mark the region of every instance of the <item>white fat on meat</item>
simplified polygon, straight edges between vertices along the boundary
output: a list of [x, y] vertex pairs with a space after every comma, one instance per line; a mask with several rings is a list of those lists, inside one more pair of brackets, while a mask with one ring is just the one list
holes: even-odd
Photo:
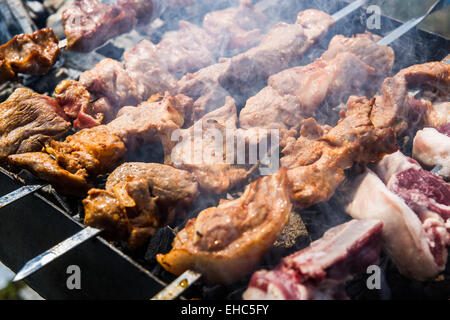
[[422, 130], [418, 131], [414, 139], [413, 146], [413, 158], [428, 167], [433, 167], [440, 166], [441, 168], [436, 172], [441, 176], [447, 179], [450, 178], [450, 137], [440, 132], [434, 128], [425, 128]]

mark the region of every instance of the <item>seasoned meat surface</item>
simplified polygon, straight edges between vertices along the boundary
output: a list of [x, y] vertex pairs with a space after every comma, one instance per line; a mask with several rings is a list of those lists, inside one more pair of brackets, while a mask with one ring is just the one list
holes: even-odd
[[111, 4], [103, 3], [99, 0], [80, 0], [74, 2], [71, 6], [64, 10], [62, 14], [62, 22], [67, 41], [68, 49], [83, 52], [89, 52], [98, 47], [110, 39], [120, 34], [131, 31], [137, 22], [135, 10], [115, 4]]
[[58, 44], [58, 39], [51, 28], [45, 28], [30, 34], [22, 34], [14, 36], [9, 42], [0, 46], [0, 82], [10, 80], [15, 80], [18, 73], [29, 74], [34, 75], [47, 73], [53, 66], [59, 58], [61, 53]]
[[[126, 155], [140, 147], [165, 140], [170, 136], [172, 131], [182, 127], [184, 119], [177, 111], [183, 112], [183, 107], [176, 98], [167, 96], [155, 102], [145, 102], [137, 107], [126, 107], [121, 110], [115, 120], [108, 124], [82, 130], [66, 138], [65, 142], [49, 141], [44, 151], [53, 156], [60, 170], [64, 170], [85, 180], [85, 183], [99, 175], [108, 173], [119, 165], [125, 159]], [[39, 177], [44, 177], [52, 183], [51, 172], [46, 172], [45, 166], [35, 166], [32, 161], [41, 157], [27, 154], [22, 157], [28, 157], [26, 168], [30, 170]], [[16, 155], [9, 158], [9, 162], [13, 165], [21, 167], [23, 163], [21, 155]]]
[[106, 237], [115, 240], [126, 240], [129, 248], [135, 249], [143, 245], [154, 233], [156, 229], [172, 222], [177, 215], [184, 215], [183, 209], [190, 205], [195, 199], [197, 195], [197, 183], [194, 177], [188, 172], [164, 165], [152, 163], [125, 163], [112, 172], [107, 181], [106, 190], [94, 189], [89, 190], [88, 196], [83, 202], [85, 209], [85, 225], [101, 228], [106, 233]]
[[[348, 112], [338, 125], [326, 132], [317, 126], [314, 130], [310, 129], [305, 131], [306, 136], [301, 136], [296, 140], [291, 137], [282, 152], [286, 155], [281, 158], [281, 166], [288, 168], [288, 177], [293, 187], [293, 201], [298, 208], [305, 208], [322, 201], [327, 201], [334, 193], [336, 189], [345, 178], [344, 170], [350, 168], [356, 163], [360, 162], [365, 163], [379, 160], [383, 155], [396, 151], [395, 134], [392, 128], [378, 128], [371, 122], [370, 118], [374, 105], [374, 100], [369, 101], [364, 98], [351, 97], [347, 105]], [[307, 123], [310, 127], [314, 125]], [[318, 137], [323, 132], [322, 136]]]
[[[375, 125], [382, 127], [394, 127], [399, 134], [403, 134], [409, 130], [413, 130], [423, 126], [438, 127], [447, 124], [450, 118], [450, 65], [445, 63], [437, 62], [424, 63], [426, 64], [417, 65], [401, 70], [398, 74], [391, 78], [386, 79], [383, 83], [382, 90], [382, 96], [377, 97], [376, 107], [371, 117]], [[410, 95], [409, 90], [414, 90], [419, 88], [421, 92], [418, 96]]]
[[180, 274], [188, 269], [195, 270], [202, 273], [208, 281], [230, 283], [251, 272], [282, 231], [289, 218], [291, 208], [286, 170], [282, 168], [277, 174], [261, 178], [250, 184], [240, 198], [230, 201], [222, 200], [217, 207], [209, 208], [199, 213], [197, 218], [189, 220], [184, 229], [178, 233], [173, 243], [173, 249], [167, 254], [157, 254], [157, 261], [167, 270], [175, 274]]
[[47, 96], [38, 94], [28, 89], [23, 88], [16, 90], [7, 100], [0, 104], [0, 161], [4, 161], [8, 155], [37, 151], [41, 150], [45, 144], [52, 139], [56, 139], [61, 137], [69, 131], [70, 123], [56, 100]]

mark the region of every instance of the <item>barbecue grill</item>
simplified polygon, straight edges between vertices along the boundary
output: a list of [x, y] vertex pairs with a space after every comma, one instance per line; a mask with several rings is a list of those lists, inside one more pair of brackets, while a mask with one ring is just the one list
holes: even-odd
[[[55, 260], [24, 281], [45, 299], [149, 299], [166, 287], [175, 277], [164, 271], [155, 261], [156, 253], [168, 251], [176, 230], [166, 227], [157, 232], [147, 247], [131, 253], [120, 243], [110, 243], [99, 236], [89, 240]], [[16, 273], [28, 261], [53, 246], [83, 229], [80, 199], [60, 195], [48, 186], [0, 209], [0, 261]], [[449, 54], [450, 40], [441, 35], [419, 29], [413, 29], [392, 44], [396, 57], [393, 73], [411, 65], [442, 60]], [[349, 219], [343, 211], [336, 206], [336, 199], [332, 198], [329, 202], [314, 206], [302, 212], [303, 221], [297, 223], [305, 227], [289, 245], [276, 245], [269, 255], [269, 264], [276, 265], [279, 258], [306, 246], [334, 224]], [[450, 271], [446, 271], [443, 282], [419, 285], [396, 274], [394, 266], [384, 265], [395, 274], [387, 278], [397, 284], [398, 288], [392, 288], [392, 297], [410, 293], [412, 297], [447, 298], [450, 285]], [[281, 20], [291, 22], [295, 20], [296, 13], [307, 8], [315, 8], [332, 14], [347, 5], [347, 1], [320, 0], [314, 1], [270, 1], [266, 8], [268, 14], [277, 14]], [[69, 64], [84, 58], [81, 54], [68, 52], [64, 54], [67, 63], [59, 62], [49, 75], [26, 77], [24, 84], [40, 92], [47, 91], [42, 81], [50, 81], [51, 77], [60, 80], [74, 78], [80, 73]], [[185, 293], [185, 297], [193, 297], [221, 299], [238, 299], [248, 283], [248, 277], [231, 286], [213, 286], [199, 283]], [[365, 32], [367, 12], [363, 7], [338, 22], [323, 40], [326, 44], [335, 34], [351, 35]], [[26, 172], [12, 172], [0, 167], [0, 196], [7, 194], [24, 185], [33, 185], [41, 182]], [[151, 35], [153, 41], [158, 41], [163, 33], [174, 27], [175, 17], [195, 22], [201, 21], [201, 16], [181, 9], [182, 16], [172, 12], [162, 16], [160, 21], [167, 21]], [[97, 61], [103, 57], [120, 56], [122, 51], [113, 42], [93, 52], [84, 54], [87, 61]], [[81, 290], [71, 290], [65, 285], [68, 277], [67, 268], [72, 265], [78, 265], [82, 272]], [[370, 298], [377, 294], [363, 290], [364, 279], [362, 275], [350, 283], [349, 291], [353, 298]], [[383, 37], [403, 23], [384, 14], [381, 18], [382, 30], [369, 30]], [[191, 216], [210, 205], [217, 205], [217, 197], [208, 196], [187, 216]], [[305, 63], [318, 56], [317, 52], [327, 48], [319, 44], [306, 58]], [[321, 220], [328, 213], [336, 218], [331, 224]], [[228, 1], [218, 1], [216, 9], [227, 5]], [[410, 285], [418, 289], [408, 293]], [[99, 179], [98, 186], [102, 186], [105, 180]], [[58, 82], [53, 79], [48, 88]], [[8, 1], [1, 1], [2, 9]], [[377, 299], [385, 297], [380, 293]], [[430, 286], [433, 291], [429, 293]]]

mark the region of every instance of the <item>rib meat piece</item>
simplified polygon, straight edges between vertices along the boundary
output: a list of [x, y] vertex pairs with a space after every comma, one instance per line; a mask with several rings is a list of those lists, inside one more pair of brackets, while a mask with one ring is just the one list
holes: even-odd
[[274, 270], [270, 271], [262, 270], [253, 274], [248, 288], [243, 295], [244, 300], [315, 300], [348, 299], [344, 289], [345, 282], [351, 279], [357, 273], [365, 272], [367, 267], [377, 263], [381, 247], [381, 232], [383, 225], [379, 220], [353, 220], [328, 230], [320, 239], [315, 241], [308, 247], [283, 259], [279, 266]]
[[[434, 127], [438, 127], [447, 124], [450, 118], [450, 110], [449, 106], [450, 96], [450, 65], [445, 63], [437, 62], [432, 62], [419, 65], [415, 65], [402, 70], [392, 78], [387, 78], [384, 82], [382, 88], [382, 96], [377, 97], [377, 101], [371, 118], [378, 127], [394, 127], [398, 134], [403, 134], [408, 130], [413, 130], [424, 125]], [[412, 96], [409, 91], [420, 88], [421, 92], [420, 96]]]
[[64, 10], [62, 14], [62, 22], [67, 41], [67, 48], [71, 50], [83, 52], [90, 52], [115, 36], [131, 31], [137, 22], [135, 10], [115, 4], [109, 4], [103, 3], [99, 0], [80, 0], [74, 2], [71, 6]]
[[341, 36], [335, 36], [330, 43], [328, 50], [323, 54], [321, 58], [308, 65], [291, 68], [271, 76], [268, 81], [268, 86], [248, 100], [240, 115], [240, 123], [243, 128], [258, 127], [287, 129], [298, 125], [302, 119], [311, 116], [322, 106], [325, 110], [330, 109], [346, 101], [350, 95], [365, 95], [370, 96], [377, 91], [383, 79], [390, 75], [394, 61], [394, 53], [390, 47], [377, 45], [375, 41], [379, 39], [375, 36], [368, 33], [349, 38]]
[[260, 178], [248, 186], [241, 197], [233, 201], [222, 200], [217, 207], [209, 208], [199, 213], [197, 218], [189, 220], [184, 229], [179, 232], [174, 240], [172, 250], [167, 254], [157, 254], [157, 260], [168, 271], [175, 274], [180, 274], [188, 269], [195, 270], [203, 274], [208, 281], [213, 282], [231, 283], [252, 271], [280, 234], [288, 220], [291, 208], [286, 170], [282, 168], [277, 174]]
[[[385, 249], [403, 275], [421, 281], [431, 279], [444, 269], [447, 256], [447, 250], [445, 246], [449, 238], [443, 219], [436, 213], [429, 212], [417, 213], [413, 211], [397, 193], [397, 188], [388, 188], [378, 176], [368, 169], [364, 174], [356, 178], [352, 184], [353, 191], [350, 193], [351, 201], [346, 208], [347, 212], [353, 217], [359, 219], [378, 219], [384, 222], [383, 233], [383, 241]], [[392, 172], [397, 170], [376, 165], [380, 172]], [[400, 168], [399, 164], [393, 164], [393, 168]], [[382, 178], [387, 176], [381, 174]], [[409, 166], [408, 162], [404, 165]]]
[[[196, 113], [197, 118], [223, 105], [226, 96], [232, 96], [239, 104], [262, 88], [269, 76], [297, 64], [305, 53], [334, 24], [334, 20], [328, 15], [320, 11], [314, 10], [306, 10], [298, 14], [296, 23], [290, 24], [281, 22], [273, 26], [263, 38], [259, 45], [243, 53], [228, 59], [223, 59], [220, 63], [201, 70], [193, 74], [189, 74], [182, 78], [177, 85], [178, 91], [196, 100]], [[211, 101], [211, 92], [222, 93], [221, 98], [216, 97]]]
[[[414, 139], [413, 146], [413, 157], [425, 166], [432, 168], [438, 166], [442, 167], [436, 173], [449, 180], [450, 176], [450, 132], [445, 135], [443, 127], [439, 128], [425, 128], [422, 130], [418, 131]], [[450, 123], [446, 125], [450, 130]]]
[[293, 188], [293, 201], [298, 208], [305, 208], [317, 203], [328, 200], [332, 196], [339, 185], [345, 178], [344, 170], [350, 168], [356, 163], [364, 163], [376, 161], [381, 158], [384, 154], [391, 153], [397, 150], [395, 143], [395, 135], [392, 128], [378, 128], [371, 122], [370, 118], [374, 105], [374, 98], [370, 101], [364, 98], [351, 97], [347, 103], [348, 111], [344, 118], [333, 128], [325, 130], [317, 126], [313, 120], [308, 121], [308, 129], [303, 130], [303, 135], [297, 139], [289, 138], [286, 146], [282, 152], [286, 155], [280, 160], [282, 166], [288, 168], [288, 176]]
[[17, 79], [17, 73], [29, 74], [33, 75], [40, 74], [46, 74], [53, 66], [59, 58], [61, 53], [58, 44], [58, 39], [51, 28], [45, 28], [30, 34], [22, 34], [14, 36], [9, 42], [0, 46], [0, 82]]
[[0, 104], [0, 161], [4, 161], [8, 155], [37, 151], [41, 150], [45, 144], [52, 139], [56, 139], [61, 137], [68, 132], [71, 125], [57, 101], [49, 97], [35, 93], [28, 89], [22, 88], [16, 90], [7, 100]]
[[125, 163], [112, 172], [106, 183], [106, 190], [96, 189], [91, 189], [83, 203], [85, 210], [85, 217], [84, 224], [90, 226], [102, 229], [107, 239], [114, 240], [122, 240], [127, 241], [129, 249], [136, 249], [143, 245], [154, 233], [156, 229], [173, 222], [177, 214], [183, 216], [183, 209], [190, 205], [195, 199], [197, 195], [197, 183], [194, 177], [188, 172], [164, 165], [151, 163]]
[[[183, 107], [175, 97], [167, 96], [157, 102], [145, 102], [136, 107], [126, 107], [121, 110], [115, 120], [108, 124], [82, 130], [71, 136], [67, 137], [64, 142], [50, 141], [45, 150], [49, 154], [57, 161], [51, 163], [61, 171], [67, 171], [67, 177], [78, 176], [73, 183], [79, 185], [80, 177], [88, 188], [88, 181], [101, 174], [108, 173], [119, 165], [128, 153], [133, 152], [136, 148], [153, 143], [158, 143], [167, 136], [170, 137], [172, 131], [180, 128], [183, 124], [183, 118], [180, 114]], [[57, 177], [48, 172], [44, 163], [35, 163], [34, 160], [43, 157], [26, 154], [24, 155], [13, 155], [8, 158], [11, 165], [27, 169], [40, 178], [58, 186]], [[69, 183], [60, 191], [81, 196], [78, 189], [70, 190]]]

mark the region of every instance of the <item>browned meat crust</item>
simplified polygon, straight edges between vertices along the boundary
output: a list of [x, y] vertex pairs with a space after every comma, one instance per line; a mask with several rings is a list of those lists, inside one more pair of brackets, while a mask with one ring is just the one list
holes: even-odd
[[[395, 76], [384, 81], [382, 89], [382, 96], [377, 97], [376, 108], [374, 108], [371, 118], [374, 124], [379, 127], [394, 127], [398, 134], [405, 133], [407, 129], [413, 129], [425, 125], [436, 127], [446, 124], [450, 118], [449, 106], [450, 96], [450, 65], [445, 63], [437, 62], [432, 62], [413, 66], [402, 70]], [[408, 91], [416, 88], [422, 90], [421, 96], [416, 98], [410, 95]], [[437, 104], [444, 103], [442, 110], [438, 110]], [[442, 111], [443, 115], [439, 115]]]
[[5, 160], [8, 155], [37, 151], [41, 150], [45, 144], [52, 139], [56, 139], [65, 135], [71, 126], [56, 100], [49, 97], [35, 93], [28, 89], [22, 88], [16, 90], [7, 100], [0, 104], [0, 161]]
[[263, 255], [278, 237], [288, 220], [291, 208], [289, 197], [289, 187], [285, 169], [281, 168], [277, 174], [261, 178], [249, 185], [241, 197], [231, 201], [222, 200], [217, 207], [209, 208], [201, 212], [197, 218], [189, 220], [185, 228], [178, 233], [173, 243], [173, 248], [167, 255], [157, 254], [157, 261], [167, 270], [175, 274], [180, 274], [189, 268], [202, 273], [208, 281], [230, 283], [238, 280], [241, 276], [251, 272], [260, 261]]
[[58, 39], [51, 28], [45, 28], [30, 34], [22, 34], [14, 36], [9, 42], [0, 46], [0, 81], [15, 80], [18, 73], [29, 74], [45, 74], [51, 69], [60, 56], [61, 52], [58, 46]]
[[366, 163], [378, 160], [386, 154], [391, 153], [397, 150], [394, 130], [390, 128], [378, 128], [372, 122], [370, 117], [374, 108], [374, 99], [369, 101], [364, 98], [352, 97], [348, 103], [348, 112], [338, 125], [322, 135], [323, 131], [319, 128], [313, 130], [314, 134], [308, 134], [297, 139], [290, 138], [286, 148], [282, 151], [285, 155], [281, 160], [281, 166], [288, 168], [288, 176], [293, 188], [293, 201], [298, 208], [305, 208], [322, 201], [327, 201], [334, 193], [336, 189], [345, 178], [344, 170], [350, 168], [357, 162]]
[[83, 202], [85, 209], [85, 217], [84, 224], [104, 230], [105, 237], [112, 240], [122, 240], [127, 241], [129, 249], [135, 249], [143, 245], [154, 233], [160, 227], [172, 223], [177, 215], [184, 215], [183, 209], [191, 204], [197, 196], [197, 183], [194, 177], [188, 172], [164, 165], [151, 163], [125, 163], [116, 169], [107, 179], [106, 190], [94, 189], [89, 190], [88, 196]]

